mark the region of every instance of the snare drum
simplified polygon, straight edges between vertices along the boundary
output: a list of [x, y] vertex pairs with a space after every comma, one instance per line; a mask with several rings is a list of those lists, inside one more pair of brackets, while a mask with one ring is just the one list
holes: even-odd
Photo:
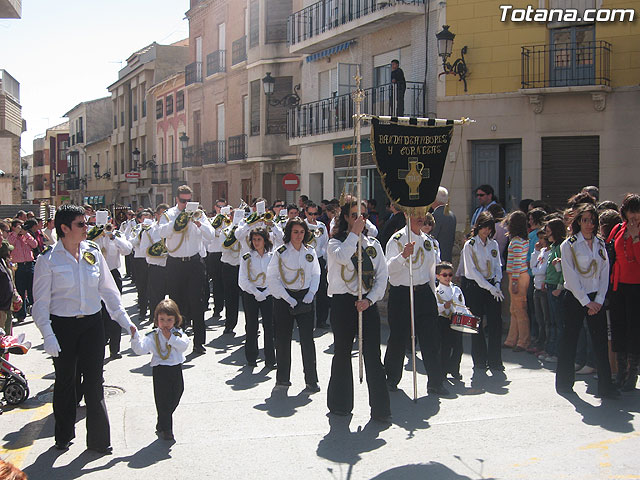
[[481, 319], [478, 317], [472, 315], [455, 313], [451, 317], [451, 322], [450, 327], [452, 329], [466, 333], [476, 334], [478, 331]]

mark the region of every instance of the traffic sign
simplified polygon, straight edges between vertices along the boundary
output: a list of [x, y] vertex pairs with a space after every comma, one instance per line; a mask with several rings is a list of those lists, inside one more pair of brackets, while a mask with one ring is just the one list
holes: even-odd
[[140, 177], [140, 172], [126, 172], [125, 174], [125, 178], [130, 179], [139, 179]]
[[300, 180], [297, 174], [289, 173], [283, 176], [282, 182], [283, 188], [288, 191], [293, 191], [298, 190], [300, 184]]

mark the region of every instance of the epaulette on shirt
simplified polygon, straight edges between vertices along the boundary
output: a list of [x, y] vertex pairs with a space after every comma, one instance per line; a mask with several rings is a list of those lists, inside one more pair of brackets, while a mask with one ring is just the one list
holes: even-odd
[[570, 244], [572, 244], [576, 242], [577, 240], [577, 236], [573, 235], [568, 239], [568, 240]]
[[99, 245], [98, 245], [94, 242], [90, 240], [87, 240], [86, 243], [91, 247], [95, 249], [100, 249]]
[[252, 255], [248, 252], [246, 253], [241, 257], [245, 260], [246, 261], [247, 259], [248, 261], [251, 256]]
[[283, 246], [280, 246], [277, 250], [278, 253], [281, 254], [286, 250], [286, 245], [281, 245]]
[[46, 247], [41, 253], [41, 255], [43, 255], [50, 252], [51, 251], [53, 247], [50, 245]]
[[402, 236], [402, 232], [399, 232], [397, 233], [393, 236], [394, 241], [395, 240], [400, 240], [400, 239]]
[[118, 230], [117, 229], [114, 233], [115, 236], [119, 238], [122, 236], [121, 232]]
[[469, 240], [469, 243], [472, 247], [475, 243], [475, 239], [473, 238]]
[[179, 338], [182, 336], [181, 332], [177, 331], [179, 330], [175, 330], [171, 333], [173, 333], [173, 335]]
[[156, 331], [156, 329], [154, 329], [149, 332], [145, 334], [145, 336], [149, 336], [154, 334]]

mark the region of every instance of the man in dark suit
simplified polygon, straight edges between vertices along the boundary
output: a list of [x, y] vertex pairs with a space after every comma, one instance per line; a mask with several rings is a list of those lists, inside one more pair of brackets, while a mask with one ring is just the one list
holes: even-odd
[[397, 205], [392, 203], [390, 206], [391, 215], [385, 222], [377, 237], [380, 242], [383, 249], [384, 250], [388, 241], [394, 233], [402, 228], [406, 225], [406, 219], [404, 214], [399, 209]]
[[446, 204], [448, 203], [448, 190], [443, 187], [439, 187], [436, 199], [432, 205], [434, 220], [435, 218], [435, 225], [431, 233], [438, 241], [440, 245], [440, 252], [442, 261], [452, 262], [452, 250], [455, 239], [456, 223], [457, 223], [455, 215], [451, 212], [445, 213]]

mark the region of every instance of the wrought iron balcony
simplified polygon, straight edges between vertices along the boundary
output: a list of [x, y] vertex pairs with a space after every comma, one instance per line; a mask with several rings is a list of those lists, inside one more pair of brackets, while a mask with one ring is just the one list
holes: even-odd
[[207, 67], [207, 76], [213, 75], [217, 73], [226, 72], [226, 50], [218, 50], [209, 54], [206, 59]]
[[232, 43], [232, 66], [242, 62], [247, 60], [246, 36], [244, 36], [237, 40]]
[[217, 164], [222, 163], [226, 163], [226, 142], [223, 140], [217, 140], [215, 141], [205, 142], [203, 145], [204, 149], [203, 164], [206, 165]]
[[[289, 110], [287, 122], [287, 136], [292, 138], [331, 133], [354, 128], [353, 117], [355, 113], [355, 107], [350, 93], [300, 105]], [[364, 90], [365, 96], [362, 106], [362, 112], [374, 115], [409, 116], [425, 116], [424, 84], [419, 82], [408, 82], [404, 94], [398, 90], [396, 84], [387, 84], [370, 88]], [[404, 103], [404, 111], [398, 109], [399, 102]]]
[[185, 148], [183, 152], [183, 163], [182, 161], [183, 168], [193, 167], [197, 167], [202, 166], [203, 151], [201, 146], [190, 146]]
[[247, 148], [247, 136], [248, 135], [244, 134], [229, 137], [229, 160], [239, 160], [246, 159], [248, 155]]
[[185, 85], [187, 86], [196, 83], [202, 83], [202, 62], [194, 62], [189, 64], [185, 67]]
[[291, 53], [312, 53], [318, 50], [373, 31], [380, 28], [393, 25], [415, 17], [416, 14], [424, 14], [424, 0], [322, 0], [288, 16], [287, 24], [287, 38]]
[[79, 177], [70, 177], [65, 180], [65, 188], [67, 191], [72, 190], [79, 190], [80, 186]]
[[611, 44], [601, 40], [573, 44], [567, 43], [548, 45], [523, 46], [521, 54], [521, 83], [523, 89], [578, 86], [593, 86], [597, 85], [610, 86], [611, 78], [610, 62], [611, 50]]

